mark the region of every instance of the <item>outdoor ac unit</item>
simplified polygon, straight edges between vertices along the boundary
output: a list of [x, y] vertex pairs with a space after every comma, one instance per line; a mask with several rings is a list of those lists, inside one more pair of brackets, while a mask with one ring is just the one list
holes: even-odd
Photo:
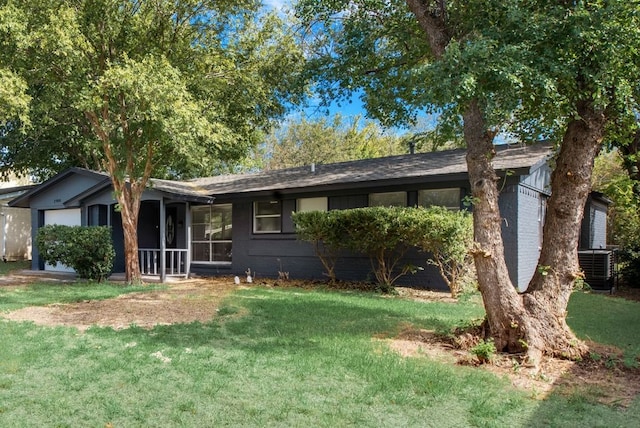
[[610, 250], [592, 249], [594, 250], [582, 250], [578, 251], [579, 261], [580, 266], [585, 275], [585, 280], [592, 289], [601, 290], [611, 290], [614, 285], [615, 261], [615, 252]]

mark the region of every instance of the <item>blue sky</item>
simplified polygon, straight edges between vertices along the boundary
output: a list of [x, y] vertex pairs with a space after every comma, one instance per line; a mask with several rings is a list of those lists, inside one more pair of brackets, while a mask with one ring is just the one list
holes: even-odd
[[[341, 114], [345, 122], [352, 120], [359, 116], [361, 118], [360, 125], [363, 126], [365, 121], [373, 121], [379, 124], [375, 119], [368, 118], [361, 98], [363, 92], [355, 92], [350, 99], [337, 101], [331, 104], [328, 109], [328, 116], [325, 114], [327, 109], [318, 107], [320, 101], [309, 100], [309, 106], [290, 113], [289, 117], [293, 119], [304, 116], [308, 120], [320, 119], [324, 117], [332, 117], [337, 114]], [[278, 11], [283, 12], [291, 6], [292, 0], [263, 0], [264, 7], [269, 10], [274, 9]], [[388, 131], [392, 133], [402, 134], [406, 132], [406, 129], [397, 128], [393, 128]], [[434, 122], [431, 120], [427, 119], [428, 124]]]
[[[364, 108], [359, 94], [355, 94], [350, 100], [342, 101], [333, 103], [329, 108], [329, 116], [331, 117], [338, 113], [342, 114], [343, 118], [354, 118], [360, 115], [363, 119], [366, 118], [366, 112]], [[299, 111], [291, 113], [294, 117], [302, 114], [309, 119], [318, 119], [325, 116], [325, 108], [320, 109], [314, 103], [312, 99], [310, 102], [310, 106]], [[291, 4], [291, 0], [262, 0], [266, 9], [274, 9], [280, 11], [286, 10]]]

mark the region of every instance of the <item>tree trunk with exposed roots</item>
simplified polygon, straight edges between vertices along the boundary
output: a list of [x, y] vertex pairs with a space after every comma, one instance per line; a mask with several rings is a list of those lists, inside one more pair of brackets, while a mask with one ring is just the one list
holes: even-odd
[[[587, 351], [585, 345], [577, 339], [566, 323], [566, 313], [568, 300], [579, 272], [577, 252], [578, 239], [584, 207], [590, 188], [590, 181], [594, 158], [599, 150], [606, 122], [605, 115], [588, 102], [578, 103], [577, 108], [578, 118], [569, 122], [556, 163], [556, 167], [552, 177], [552, 196], [549, 200], [538, 272], [534, 276], [526, 293], [519, 294], [510, 279], [505, 261], [501, 227], [502, 219], [498, 204], [499, 197], [498, 178], [491, 162], [495, 154], [493, 143], [495, 134], [487, 126], [482, 107], [476, 99], [467, 105], [463, 115], [465, 141], [467, 145], [467, 164], [474, 206], [474, 247], [472, 251], [490, 333], [498, 350], [516, 353], [526, 352], [532, 365], [537, 365], [543, 354], [577, 359]], [[447, 22], [446, 3], [438, 0], [405, 0], [424, 32], [433, 56], [436, 60], [442, 57], [451, 39], [452, 30]]]
[[475, 244], [473, 254], [478, 276], [479, 288], [483, 298], [490, 335], [494, 338], [497, 349], [510, 352], [527, 352], [532, 364], [537, 364], [543, 354], [568, 358], [580, 358], [586, 351], [586, 347], [574, 334], [566, 323], [566, 310], [574, 282], [580, 275], [577, 252], [579, 234], [584, 208], [590, 189], [593, 162], [600, 148], [606, 118], [588, 103], [582, 103], [578, 110], [580, 118], [569, 122], [552, 176], [552, 195], [548, 204], [542, 250], [537, 270], [526, 293], [519, 295], [509, 278], [504, 257], [498, 197], [497, 178], [491, 163], [494, 152], [492, 135], [485, 128], [481, 109], [473, 102], [464, 114], [464, 130], [468, 148], [467, 161], [474, 205], [474, 232]]

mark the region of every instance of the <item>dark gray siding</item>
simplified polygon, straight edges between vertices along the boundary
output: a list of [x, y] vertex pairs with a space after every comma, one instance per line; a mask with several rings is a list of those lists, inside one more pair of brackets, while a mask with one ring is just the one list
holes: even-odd
[[607, 215], [608, 205], [602, 202], [595, 200], [590, 197], [587, 201], [585, 208], [584, 215], [581, 227], [581, 231], [579, 249], [602, 249], [606, 248], [607, 242]]
[[[233, 203], [233, 253], [231, 265], [215, 264], [193, 263], [191, 269], [193, 273], [200, 275], [235, 275], [242, 276], [250, 269], [255, 278], [277, 278], [279, 271], [288, 272], [291, 279], [323, 279], [325, 270], [315, 253], [311, 244], [297, 239], [291, 220], [291, 213], [295, 208], [296, 199], [282, 199], [283, 210], [282, 227], [283, 233], [273, 234], [253, 234], [253, 200], [246, 200]], [[417, 273], [403, 277], [397, 284], [426, 288], [447, 289], [435, 266], [427, 265], [428, 255], [416, 252], [406, 255], [404, 262], [424, 268]], [[346, 253], [342, 253], [336, 265], [336, 273], [339, 280], [359, 281], [366, 280], [375, 281], [370, 262], [367, 257]], [[340, 195], [328, 198], [329, 207], [335, 209], [339, 207], [343, 209], [367, 206], [368, 195]]]
[[502, 234], [504, 246], [505, 259], [511, 280], [517, 286], [518, 274], [518, 249], [517, 245], [518, 235], [518, 220], [517, 216], [518, 202], [517, 186], [513, 185], [508, 187], [503, 191], [499, 200], [499, 205], [502, 218]]

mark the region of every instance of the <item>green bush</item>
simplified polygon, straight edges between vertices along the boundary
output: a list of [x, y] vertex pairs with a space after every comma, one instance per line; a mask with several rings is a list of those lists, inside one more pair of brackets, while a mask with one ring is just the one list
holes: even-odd
[[640, 287], [640, 200], [634, 190], [638, 183], [631, 178], [625, 168], [619, 151], [603, 152], [596, 160], [593, 173], [593, 189], [603, 193], [614, 203], [609, 207], [608, 216], [608, 244], [614, 244], [620, 248], [619, 257], [621, 274], [624, 282], [633, 287]]
[[108, 277], [112, 269], [115, 252], [113, 247], [110, 228], [103, 226], [74, 226], [49, 225], [39, 228], [36, 243], [42, 258], [46, 263], [53, 264], [59, 262], [74, 269], [79, 277], [100, 281]]
[[335, 272], [335, 265], [337, 261], [338, 251], [343, 247], [342, 242], [346, 233], [342, 228], [342, 224], [339, 220], [340, 218], [339, 211], [334, 210], [327, 212], [314, 211], [301, 213], [293, 213], [292, 217], [296, 227], [296, 231], [299, 239], [312, 242], [316, 256], [319, 258], [326, 271], [325, 273], [329, 278], [332, 283], [337, 280]]
[[415, 272], [416, 266], [401, 264], [403, 257], [410, 248], [417, 248], [432, 255], [429, 262], [438, 268], [455, 297], [459, 294], [464, 275], [471, 270], [472, 264], [468, 254], [468, 249], [472, 241], [472, 218], [467, 212], [453, 212], [441, 207], [423, 208], [369, 207], [346, 210], [335, 210], [327, 212], [315, 212], [294, 213], [293, 218], [299, 238], [313, 243], [316, 252], [331, 279], [335, 281], [335, 265], [340, 249], [368, 256], [371, 261], [373, 272], [379, 285], [388, 291], [397, 279], [410, 272]]
[[470, 351], [473, 355], [475, 355], [479, 362], [482, 364], [490, 362], [494, 357], [497, 351], [494, 343], [491, 339], [487, 341], [481, 340], [478, 344], [471, 348]]
[[427, 261], [436, 266], [444, 279], [454, 298], [466, 289], [474, 287], [476, 283], [474, 265], [469, 250], [473, 242], [473, 220], [471, 214], [466, 211], [452, 211], [442, 207], [431, 207], [427, 208], [417, 208], [406, 213], [411, 217], [410, 221], [411, 227], [408, 233], [410, 243], [426, 253], [430, 253], [433, 257]]

